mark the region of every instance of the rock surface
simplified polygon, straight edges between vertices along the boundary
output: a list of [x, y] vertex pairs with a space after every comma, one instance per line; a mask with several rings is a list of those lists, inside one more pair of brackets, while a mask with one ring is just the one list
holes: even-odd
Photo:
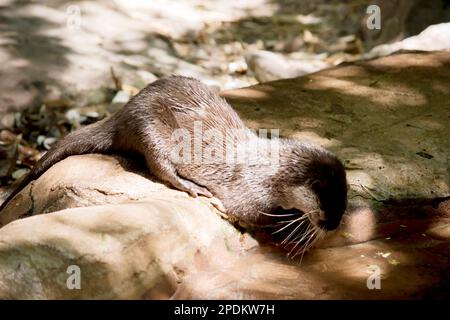
[[[436, 210], [429, 205], [394, 208], [376, 213], [367, 208], [351, 208], [341, 229], [325, 239], [300, 262], [287, 259], [281, 251], [274, 247], [258, 243], [247, 234], [241, 234], [230, 224], [218, 216], [206, 199], [191, 199], [184, 193], [169, 189], [119, 165], [128, 162], [120, 158], [96, 155], [70, 157], [51, 168], [34, 186], [35, 207], [15, 207], [16, 212], [24, 211], [31, 214], [58, 209], [63, 206], [88, 206], [80, 208], [67, 209], [12, 222], [0, 229], [0, 297], [18, 299], [64, 299], [75, 298], [114, 299], [197, 298], [218, 299], [311, 299], [448, 298], [448, 278], [450, 246], [450, 203], [441, 204]], [[382, 277], [382, 290], [369, 290], [366, 285], [371, 265], [379, 266]], [[68, 268], [74, 265], [80, 268], [80, 290], [68, 289]], [[15, 201], [27, 204], [28, 191]], [[91, 205], [102, 202], [111, 204]]]
[[[450, 52], [401, 54], [339, 67], [299, 78], [279, 81], [224, 93], [251, 128], [280, 128], [283, 136], [309, 139], [336, 152], [346, 164], [351, 188], [349, 209], [341, 227], [323, 240], [300, 261], [287, 259], [282, 251], [268, 244], [256, 241], [249, 235], [239, 233], [231, 224], [219, 217], [206, 198], [191, 199], [185, 194], [152, 181], [142, 164], [119, 157], [96, 155], [73, 156], [57, 164], [21, 193], [0, 215], [0, 298], [192, 298], [225, 299], [238, 298], [261, 299], [448, 299], [450, 290], [450, 212], [448, 167], [450, 100]], [[81, 290], [69, 290], [66, 285], [68, 277], [67, 267], [78, 265], [81, 271]], [[367, 280], [374, 265], [381, 270], [381, 290], [368, 290]]]
[[282, 80], [224, 93], [251, 128], [280, 128], [280, 136], [310, 140], [332, 150], [344, 161], [351, 184], [350, 198], [366, 203], [368, 199], [373, 204], [403, 199], [426, 199], [449, 196], [450, 174], [449, 166], [450, 130], [448, 124], [450, 116], [450, 61], [450, 52], [408, 53], [344, 65], [294, 79]]
[[430, 26], [417, 35], [409, 37], [391, 44], [385, 44], [374, 47], [371, 51], [364, 55], [367, 58], [379, 57], [388, 55], [401, 50], [407, 50], [432, 51], [443, 50], [450, 51], [450, 23], [443, 23]]
[[254, 52], [249, 53], [246, 57], [246, 60], [249, 67], [255, 74], [256, 79], [260, 82], [265, 82], [277, 80], [285, 78], [293, 78], [324, 69], [330, 66], [326, 63], [318, 59], [305, 59], [301, 60], [297, 59], [296, 60], [287, 58], [280, 54], [278, 54], [268, 51], [259, 50]]
[[[237, 239], [236, 232], [227, 222], [217, 218], [208, 206], [198, 201], [193, 201], [182, 194], [178, 197], [170, 196], [170, 192], [144, 201], [113, 205], [94, 206], [87, 209], [82, 208], [66, 210], [13, 222], [2, 229], [0, 248], [0, 297], [18, 299], [47, 299], [78, 298], [115, 299], [170, 298], [186, 273], [193, 270], [197, 259], [213, 247], [217, 247], [217, 252], [226, 252], [225, 244], [231, 243]], [[67, 284], [69, 277], [68, 268], [74, 265], [79, 266], [81, 273], [80, 290], [69, 290]]]

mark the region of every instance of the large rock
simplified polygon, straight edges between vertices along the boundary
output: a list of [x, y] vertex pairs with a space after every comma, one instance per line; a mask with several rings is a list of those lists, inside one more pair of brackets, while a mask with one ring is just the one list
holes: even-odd
[[[168, 298], [172, 296], [186, 273], [197, 269], [196, 260], [207, 257], [212, 248], [223, 260], [234, 245], [234, 254], [239, 254], [237, 248], [241, 245], [234, 229], [226, 222], [217, 218], [207, 205], [188, 198], [181, 193], [179, 197], [162, 194], [149, 200], [115, 205], [107, 205], [66, 210], [13, 222], [2, 229], [0, 249], [0, 298], [41, 299], [83, 298], [117, 299]], [[80, 290], [68, 288], [70, 266], [80, 267]]]
[[[252, 128], [281, 128], [281, 135], [309, 139], [336, 152], [346, 163], [351, 188], [349, 209], [340, 228], [330, 234], [300, 260], [290, 261], [280, 249], [241, 233], [219, 216], [206, 198], [195, 199], [151, 180], [143, 164], [119, 157], [95, 155], [73, 156], [55, 165], [11, 202], [0, 218], [0, 298], [180, 298], [363, 299], [449, 298], [450, 268], [450, 213], [448, 164], [449, 136], [448, 120], [450, 89], [447, 85], [450, 75], [450, 53], [439, 52], [424, 54], [404, 54], [339, 67], [296, 79], [279, 81], [224, 93]], [[71, 275], [67, 271], [74, 264], [81, 270], [81, 289], [69, 290], [66, 284]], [[368, 289], [367, 282], [375, 265], [381, 271], [381, 289]]]
[[[207, 198], [191, 199], [184, 193], [166, 188], [141, 176], [137, 165], [132, 173], [125, 159], [96, 155], [70, 157], [52, 168], [15, 202], [23, 202], [21, 206], [10, 205], [9, 210], [31, 214], [73, 206], [87, 206], [38, 215], [9, 223], [0, 230], [0, 298], [41, 299], [93, 298], [98, 299], [200, 298], [217, 299], [243, 298], [256, 299], [267, 298], [274, 299], [401, 298], [448, 297], [447, 282], [450, 250], [449, 240], [450, 204], [441, 204], [437, 210], [430, 205], [403, 207], [378, 212], [376, 217], [368, 208], [353, 208], [345, 219], [344, 225], [303, 258], [302, 262], [288, 260], [282, 251], [266, 244], [259, 244], [247, 234], [242, 234], [215, 213]], [[378, 265], [382, 274], [382, 290], [369, 290], [366, 285], [371, 265]], [[70, 266], [80, 267], [80, 289], [69, 289], [67, 282], [71, 283]], [[91, 205], [108, 202], [113, 204]]]

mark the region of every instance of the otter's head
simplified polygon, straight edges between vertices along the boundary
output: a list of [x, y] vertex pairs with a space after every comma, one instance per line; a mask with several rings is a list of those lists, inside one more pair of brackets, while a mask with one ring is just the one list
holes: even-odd
[[321, 148], [309, 146], [303, 146], [300, 153], [293, 151], [293, 157], [291, 160], [291, 167], [289, 171], [289, 176], [285, 179], [284, 194], [280, 206], [285, 210], [298, 210], [313, 226], [325, 231], [334, 230], [339, 226], [342, 216], [346, 209], [347, 203], [347, 186], [346, 175], [343, 164], [331, 153]]

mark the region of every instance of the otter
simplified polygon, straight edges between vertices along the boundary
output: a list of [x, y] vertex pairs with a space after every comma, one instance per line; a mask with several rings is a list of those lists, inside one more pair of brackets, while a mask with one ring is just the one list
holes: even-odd
[[[111, 116], [70, 133], [45, 154], [0, 207], [0, 212], [16, 194], [30, 182], [40, 176], [54, 164], [72, 155], [95, 153], [133, 152], [143, 155], [149, 170], [154, 176], [170, 186], [196, 197], [200, 195], [219, 199], [223, 210], [242, 225], [252, 227], [275, 225], [279, 227], [274, 233], [294, 229], [282, 240], [294, 247], [306, 247], [312, 243], [313, 238], [324, 232], [336, 229], [347, 206], [347, 182], [344, 167], [339, 159], [330, 152], [318, 146], [293, 139], [260, 137], [248, 128], [229, 104], [215, 91], [196, 79], [180, 76], [171, 76], [153, 82], [139, 92], [121, 109]], [[261, 146], [262, 152], [250, 155], [240, 162], [231, 156], [232, 162], [223, 158], [227, 150], [234, 150], [236, 155], [243, 150], [251, 151]], [[207, 161], [201, 152], [207, 150], [216, 157]], [[198, 127], [210, 133], [208, 139], [198, 134]], [[197, 150], [201, 155], [195, 159]], [[219, 136], [225, 139], [216, 141]], [[276, 219], [284, 220], [274, 223]]]

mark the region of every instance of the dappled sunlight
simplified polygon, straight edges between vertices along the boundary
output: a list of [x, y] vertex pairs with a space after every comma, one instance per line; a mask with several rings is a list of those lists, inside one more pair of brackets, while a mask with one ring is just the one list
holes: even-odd
[[426, 104], [427, 100], [425, 96], [418, 92], [411, 91], [411, 89], [406, 86], [398, 85], [387, 89], [382, 89], [371, 87], [367, 84], [360, 84], [355, 80], [338, 79], [333, 77], [315, 75], [311, 75], [311, 81], [305, 85], [305, 88], [312, 90], [329, 90], [338, 91], [339, 93], [362, 97], [380, 105], [380, 107], [388, 108], [394, 105], [399, 105], [420, 106]]
[[361, 150], [356, 151], [351, 158], [347, 160], [346, 165], [348, 169], [363, 168], [364, 166], [377, 167], [384, 167], [386, 164], [384, 159], [383, 156], [377, 153], [371, 152], [361, 152]]
[[[313, 131], [303, 130], [300, 132], [296, 132], [288, 136], [291, 138], [296, 139], [297, 139], [320, 145], [326, 148], [331, 148], [329, 147], [338, 148], [341, 144], [340, 140], [335, 139], [331, 139], [323, 137], [319, 135], [315, 132]], [[283, 133], [282, 130], [281, 133]]]
[[376, 179], [371, 174], [366, 172], [362, 168], [358, 170], [347, 170], [347, 178], [350, 185], [350, 190], [355, 192], [357, 195], [367, 199], [372, 200], [373, 196], [369, 193], [363, 188], [373, 188], [378, 185]]
[[395, 69], [410, 68], [419, 68], [423, 69], [428, 68], [440, 68], [448, 64], [449, 60], [447, 59], [439, 60], [441, 59], [430, 59], [426, 56], [425, 52], [423, 57], [415, 56], [405, 56], [405, 58], [400, 60], [396, 59], [392, 59], [388, 57], [384, 59], [377, 59], [368, 61], [368, 65], [375, 68], [389, 70]]
[[243, 88], [238, 91], [227, 91], [223, 92], [223, 94], [230, 97], [239, 98], [260, 99], [268, 99], [270, 96], [270, 92], [274, 90], [274, 88], [270, 88], [269, 86], [265, 86], [264, 88], [255, 88], [251, 87], [247, 88]]
[[[443, 138], [447, 129], [448, 89], [441, 86], [447, 75], [443, 72], [428, 80], [430, 69], [418, 67], [406, 68], [400, 72], [386, 70], [382, 72], [368, 66], [368, 62], [359, 62], [357, 67], [351, 66], [344, 66], [290, 81], [286, 80], [273, 82], [272, 87], [276, 88], [270, 92], [268, 97], [251, 102], [243, 96], [235, 98], [232, 91], [227, 94], [234, 106], [253, 127], [268, 123], [281, 129], [281, 133], [291, 137], [313, 141], [337, 153], [347, 168], [352, 191], [369, 202], [391, 198], [426, 197], [442, 196], [450, 193], [449, 174], [446, 164], [448, 156], [449, 141]], [[437, 84], [441, 90], [436, 94], [429, 92], [429, 84]], [[446, 60], [443, 58], [436, 58], [426, 53], [427, 60]], [[399, 61], [414, 54], [397, 55]], [[395, 56], [381, 59], [394, 60]], [[259, 110], [249, 108], [250, 104]], [[423, 64], [433, 66], [433, 62]], [[345, 74], [349, 68], [350, 75]]]
[[[375, 243], [357, 244], [346, 247], [346, 260], [337, 265], [333, 265], [332, 270], [327, 270], [327, 273], [321, 272], [313, 267], [307, 274], [312, 278], [326, 277], [329, 282], [336, 287], [344, 288], [343, 295], [349, 298], [356, 293], [362, 298], [366, 299], [372, 297], [380, 298], [395, 295], [397, 290], [403, 286], [403, 281], [398, 277], [398, 272], [403, 272], [401, 266], [393, 265], [392, 261], [403, 264], [414, 258], [393, 249], [386, 243], [379, 242]], [[368, 279], [374, 272], [372, 266], [378, 267], [381, 274], [381, 290], [371, 290], [367, 287]], [[408, 272], [408, 279], [411, 275]], [[381, 255], [385, 254], [386, 258]]]
[[[394, 41], [422, 27], [415, 15], [424, 2], [419, 0], [406, 9], [400, 0], [381, 21], [390, 25], [374, 31], [368, 27], [365, 1], [254, 0], [244, 1], [167, 0], [33, 1], [8, 0], [0, 9], [0, 188], [19, 184], [23, 176], [28, 184], [0, 213], [0, 297], [12, 298], [261, 299], [399, 299], [447, 297], [450, 239], [450, 172], [448, 167], [450, 144], [450, 52], [403, 52], [366, 61], [375, 45]], [[271, 166], [251, 162], [261, 153], [242, 163], [186, 163], [180, 167], [165, 156], [175, 147], [167, 140], [171, 130], [185, 129], [198, 118], [214, 130], [215, 139], [231, 128], [267, 129], [271, 136], [298, 140], [326, 148], [331, 154], [288, 141], [279, 154], [286, 160]], [[65, 266], [78, 263], [89, 280], [83, 290], [67, 291]], [[381, 269], [381, 290], [369, 290], [366, 282], [372, 274], [369, 265]], [[45, 153], [51, 157], [54, 145], [59, 153], [43, 173], [33, 174]], [[148, 84], [172, 74], [194, 77], [207, 86], [177, 76], [144, 89]], [[450, 5], [445, 16], [435, 7], [430, 22], [450, 17]], [[211, 150], [219, 140], [202, 137], [200, 145]], [[227, 100], [239, 117], [216, 97], [215, 92]], [[247, 142], [236, 139], [240, 151]]]
[[343, 217], [340, 226], [335, 230], [327, 233], [324, 238], [317, 243], [314, 247], [319, 249], [330, 248], [367, 242], [380, 237], [380, 232], [378, 231], [377, 220], [377, 216], [372, 209], [358, 204], [357, 198], [350, 195], [349, 198], [349, 207]]
[[449, 221], [446, 225], [442, 225], [442, 223], [436, 223], [436, 227], [431, 226], [429, 230], [425, 233], [427, 234], [434, 238], [442, 240], [447, 241], [450, 239], [450, 219], [446, 219]]
[[[433, 197], [433, 193], [445, 194], [450, 192], [448, 178], [443, 171], [432, 167], [427, 167], [423, 163], [410, 161], [408, 156], [402, 157], [397, 157], [360, 151], [356, 154], [348, 154], [344, 163], [347, 169], [347, 173], [351, 189], [361, 196], [368, 199], [377, 201], [384, 200], [394, 197], [399, 197], [401, 198], [426, 196]], [[425, 177], [432, 177], [432, 188], [430, 188], [430, 181]]]
[[431, 84], [431, 88], [436, 91], [442, 93], [447, 93], [449, 89], [448, 88], [448, 84], [440, 82], [432, 82]]
[[[234, 21], [249, 15], [258, 16], [270, 16], [276, 12], [278, 6], [267, 0], [254, 0], [231, 3], [225, 0], [220, 0], [212, 2], [206, 2], [187, 0], [189, 1], [154, 0], [150, 1], [138, 0], [130, 1], [114, 1], [119, 7], [129, 12], [134, 18], [148, 21], [150, 15], [152, 19], [152, 23], [155, 24], [159, 31], [172, 34], [179, 37], [186, 32], [196, 30], [201, 30], [205, 24], [212, 23], [217, 23], [217, 21]], [[182, 20], [183, 24], [178, 23]]]

